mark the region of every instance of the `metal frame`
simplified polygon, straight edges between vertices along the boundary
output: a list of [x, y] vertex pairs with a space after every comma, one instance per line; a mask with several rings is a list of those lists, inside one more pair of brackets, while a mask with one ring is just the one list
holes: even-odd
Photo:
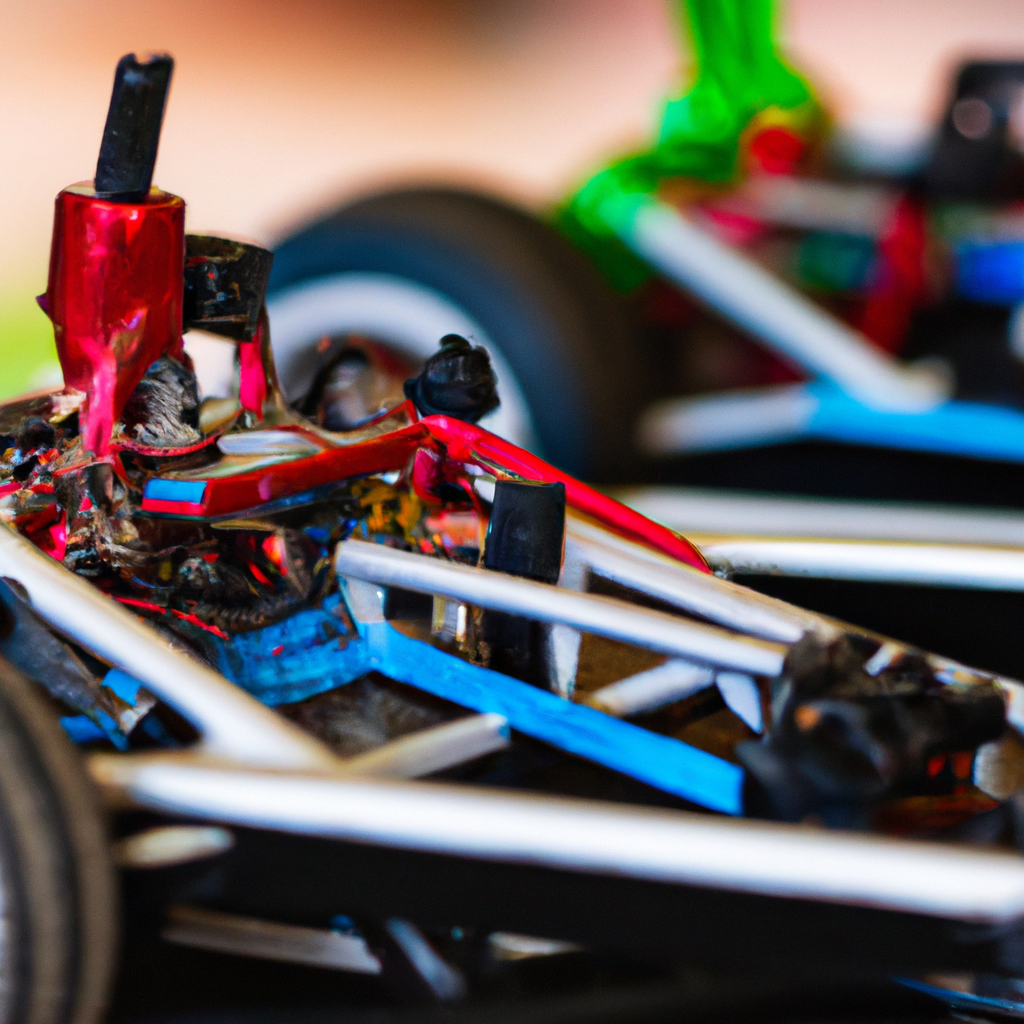
[[1023, 549], [867, 541], [796, 540], [752, 537], [696, 538], [704, 555], [717, 573], [728, 578], [744, 574], [801, 576], [825, 579], [892, 583], [1005, 591], [1024, 591], [1024, 553]]
[[599, 204], [593, 213], [638, 257], [759, 340], [782, 358], [803, 368], [813, 380], [805, 384], [770, 386], [666, 400], [649, 408], [638, 425], [638, 441], [647, 454], [659, 456], [767, 445], [793, 440], [812, 439], [1024, 462], [1024, 416], [1016, 410], [950, 398], [950, 382], [929, 367], [903, 364], [885, 354], [863, 336], [745, 256], [726, 245], [674, 207], [649, 195], [625, 191]]
[[[0, 572], [21, 582], [38, 613], [53, 626], [138, 678], [197, 725], [204, 737], [196, 749], [163, 753], [92, 754], [89, 769], [111, 805], [138, 807], [215, 822], [415, 850], [747, 892], [846, 903], [968, 921], [1007, 922], [1024, 914], [1024, 861], [1005, 854], [696, 814], [395, 780], [474, 756], [505, 741], [506, 724], [495, 716], [476, 716], [393, 743], [361, 758], [342, 760], [219, 676], [168, 647], [159, 634], [58, 565], [8, 528], [0, 529]], [[484, 599], [493, 607], [557, 616], [549, 601], [567, 602], [574, 630], [605, 622], [594, 610], [608, 608], [667, 630], [674, 621], [685, 638], [692, 624], [624, 602], [605, 603], [590, 595], [539, 585], [545, 597], [502, 576], [503, 594], [491, 593], [485, 570], [470, 570], [472, 587], [459, 568], [418, 556], [372, 558], [364, 545], [347, 541], [338, 552], [339, 563], [350, 575], [346, 597], [357, 624], [383, 620], [378, 587], [355, 580], [351, 574], [380, 577], [459, 599]], [[688, 609], [717, 597], [720, 616], [734, 625], [744, 607], [759, 630], [794, 631], [795, 627], [834, 629], [830, 621], [691, 570], [582, 521], [570, 520], [570, 550], [589, 557], [588, 570], [628, 577], [637, 590], [651, 573], [652, 593], [675, 594], [675, 605]], [[722, 650], [752, 650], [775, 657], [786, 648], [780, 641], [748, 640], [741, 646], [721, 629], [730, 642]], [[623, 569], [630, 555], [637, 558], [633, 573]]]
[[693, 539], [717, 575], [728, 579], [746, 574], [796, 576], [826, 579], [1007, 591], [1024, 591], [1024, 513], [908, 503], [848, 502], [825, 499], [746, 495], [686, 488], [652, 487], [630, 490], [619, 495], [632, 507]]

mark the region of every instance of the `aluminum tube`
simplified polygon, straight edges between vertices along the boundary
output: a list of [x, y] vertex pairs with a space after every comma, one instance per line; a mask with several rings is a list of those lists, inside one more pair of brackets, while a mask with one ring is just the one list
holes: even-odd
[[587, 696], [586, 703], [616, 717], [627, 717], [666, 706], [709, 687], [715, 684], [715, 673], [709, 669], [678, 660], [670, 660], [661, 665], [602, 687]]
[[630, 222], [618, 232], [629, 247], [671, 279], [762, 340], [775, 351], [807, 369], [813, 375], [832, 382], [852, 396], [875, 408], [917, 411], [934, 407], [949, 396], [932, 375], [908, 371], [874, 347], [861, 335], [738, 252], [724, 244], [667, 205], [645, 198], [637, 207]]
[[646, 408], [637, 423], [636, 438], [642, 452], [655, 457], [703, 452], [712, 452], [793, 441], [809, 436], [812, 421], [821, 404], [805, 383], [772, 385], [685, 397], [670, 398], [658, 401]]
[[371, 776], [377, 778], [416, 778], [459, 765], [508, 746], [510, 742], [509, 723], [501, 714], [489, 713], [472, 715], [397, 738], [377, 748], [347, 760], [343, 769], [346, 774]]
[[324, 968], [373, 975], [381, 975], [382, 965], [362, 937], [332, 931], [270, 921], [185, 905], [172, 905], [167, 911], [167, 922], [161, 931], [161, 937], [167, 942], [223, 953], [302, 964]]
[[787, 649], [784, 645], [740, 635], [603, 596], [580, 593], [487, 570], [450, 563], [364, 541], [348, 540], [337, 545], [335, 564], [338, 574], [424, 593], [437, 594], [483, 607], [547, 622], [561, 622], [576, 629], [644, 646], [673, 656], [758, 675], [775, 677], [781, 673]]
[[641, 487], [615, 492], [613, 496], [645, 516], [687, 536], [691, 533], [807, 538], [931, 542], [1024, 547], [1024, 513], [962, 506], [901, 502], [855, 501], [723, 491], [684, 487]]
[[751, 178], [715, 201], [715, 209], [734, 213], [782, 226], [808, 230], [839, 232], [877, 239], [881, 237], [889, 225], [900, 198], [900, 193], [892, 188], [870, 185], [835, 182], [784, 175], [758, 175]]
[[715, 539], [700, 545], [702, 552], [716, 570], [730, 574], [756, 574], [790, 576], [1006, 591], [1024, 591], [1024, 550], [1000, 548], [848, 541], [788, 540], [740, 538], [736, 539]]
[[167, 813], [224, 823], [422, 851], [761, 894], [820, 900], [978, 922], [1007, 923], [1024, 915], [1024, 860], [1017, 855], [740, 819], [428, 783], [389, 782], [264, 771], [140, 755], [92, 754], [89, 769], [110, 800]]
[[322, 744], [195, 659], [174, 650], [158, 632], [40, 550], [7, 526], [0, 527], [0, 575], [15, 579], [25, 587], [35, 611], [52, 626], [107, 661], [140, 680], [150, 691], [176, 709], [202, 733], [202, 744], [208, 752], [246, 762], [298, 769], [330, 767], [339, 762]]
[[723, 626], [767, 639], [794, 644], [807, 630], [832, 631], [832, 627], [812, 613], [690, 568], [638, 544], [618, 537], [599, 527], [571, 515], [567, 520], [567, 554], [585, 563], [599, 576], [671, 604]]

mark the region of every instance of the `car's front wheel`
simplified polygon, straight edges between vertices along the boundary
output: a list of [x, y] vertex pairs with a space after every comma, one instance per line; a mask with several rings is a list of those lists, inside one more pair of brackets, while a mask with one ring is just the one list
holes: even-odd
[[630, 325], [619, 300], [585, 257], [549, 226], [522, 211], [488, 197], [452, 189], [420, 189], [378, 195], [347, 206], [286, 239], [276, 249], [268, 302], [276, 363], [285, 396], [311, 414], [325, 406], [316, 388], [333, 390], [328, 405], [343, 429], [388, 402], [400, 400], [402, 380], [415, 373], [446, 333], [460, 334], [488, 349], [497, 375], [501, 406], [481, 424], [576, 475], [597, 480], [623, 479], [631, 473], [633, 422], [641, 387]]
[[102, 1018], [113, 971], [119, 915], [115, 877], [97, 798], [79, 755], [62, 730], [56, 716], [24, 677], [0, 658], [0, 1024], [93, 1024]]

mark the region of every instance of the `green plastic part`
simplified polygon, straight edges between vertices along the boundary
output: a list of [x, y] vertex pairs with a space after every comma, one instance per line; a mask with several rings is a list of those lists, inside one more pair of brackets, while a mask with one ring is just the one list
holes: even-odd
[[683, 94], [666, 102], [657, 140], [651, 148], [616, 161], [594, 175], [556, 211], [554, 220], [564, 233], [594, 259], [614, 286], [629, 291], [651, 276], [651, 271], [618, 240], [627, 230], [641, 195], [651, 195], [667, 178], [690, 178], [710, 185], [735, 180], [742, 171], [740, 156], [744, 137], [753, 124], [776, 125], [804, 135], [819, 122], [821, 111], [809, 84], [780, 56], [775, 40], [775, 0], [678, 0], [677, 8], [691, 38], [697, 77]]
[[754, 117], [774, 108], [797, 128], [814, 116], [816, 104], [809, 84], [780, 57], [775, 41], [775, 0], [685, 0], [697, 73], [694, 83], [682, 96], [668, 101], [664, 110], [658, 141], [654, 152], [663, 175], [684, 175], [710, 182], [727, 181], [736, 175], [740, 138]]
[[831, 232], [810, 232], [801, 241], [797, 252], [796, 271], [801, 284], [820, 291], [840, 294], [860, 291], [869, 285], [877, 266], [878, 248], [874, 239], [861, 236]]

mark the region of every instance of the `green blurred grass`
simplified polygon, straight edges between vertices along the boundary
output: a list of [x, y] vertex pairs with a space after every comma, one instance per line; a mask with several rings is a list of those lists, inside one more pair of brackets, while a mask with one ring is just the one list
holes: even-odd
[[35, 293], [42, 289], [30, 287], [16, 288], [9, 285], [0, 294], [0, 399], [11, 397], [30, 389], [42, 387], [60, 380], [52, 326], [35, 301]]

